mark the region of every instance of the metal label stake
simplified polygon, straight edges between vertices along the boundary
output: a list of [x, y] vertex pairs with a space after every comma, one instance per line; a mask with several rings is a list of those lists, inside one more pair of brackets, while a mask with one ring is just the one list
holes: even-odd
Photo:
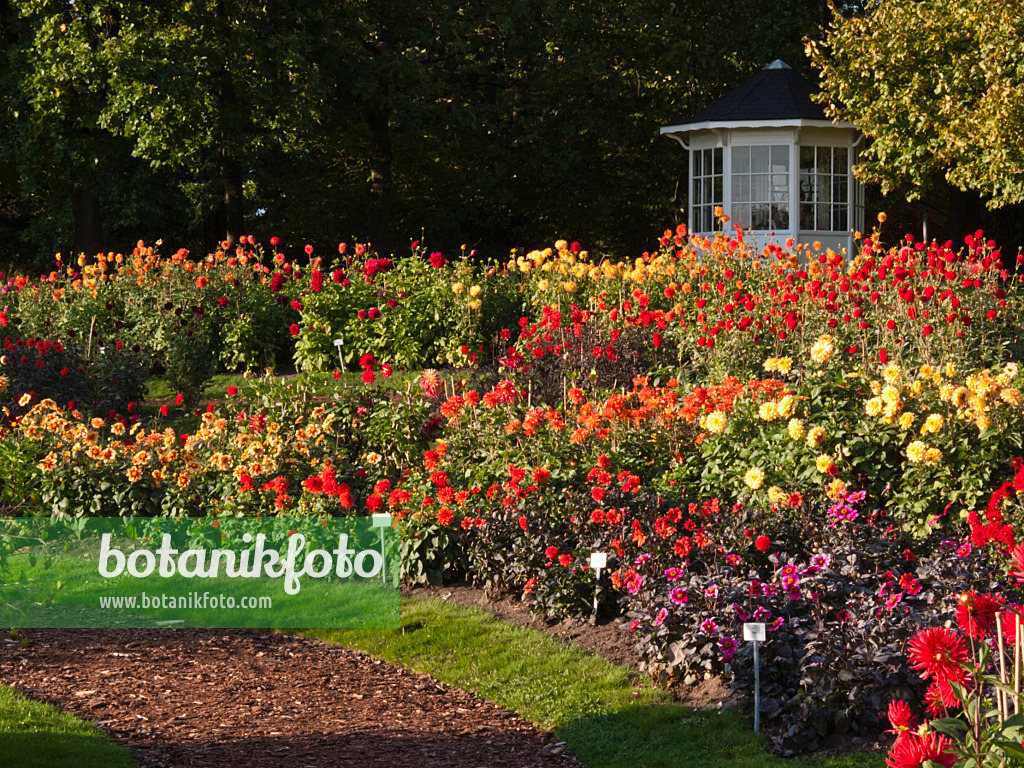
[[596, 625], [598, 606], [598, 594], [601, 570], [607, 566], [607, 553], [601, 552], [592, 552], [590, 558], [590, 567], [595, 570], [595, 592], [593, 604], [593, 620]]
[[333, 345], [337, 348], [339, 355], [340, 364], [342, 373], [346, 373], [346, 369], [342, 355], [341, 347], [343, 346], [343, 338], [338, 338], [333, 341]]
[[380, 547], [382, 570], [381, 568], [382, 581], [386, 581], [386, 574], [387, 570], [386, 566], [385, 543], [385, 529], [391, 527], [392, 521], [392, 516], [388, 513], [376, 513], [372, 515], [372, 526], [379, 529], [380, 535]]
[[744, 640], [753, 642], [754, 686], [754, 731], [759, 733], [760, 718], [759, 695], [759, 643], [764, 641], [766, 636], [766, 627], [764, 623], [743, 623], [743, 634]]

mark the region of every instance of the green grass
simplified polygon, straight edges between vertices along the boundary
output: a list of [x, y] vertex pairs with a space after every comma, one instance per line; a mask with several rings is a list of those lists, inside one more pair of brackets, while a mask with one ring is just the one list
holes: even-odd
[[[314, 395], [328, 395], [344, 386], [360, 388], [365, 386], [361, 380], [361, 370], [354, 371], [350, 368], [340, 379], [335, 379], [332, 372], [302, 372], [290, 377], [290, 382], [308, 384], [312, 389]], [[239, 373], [215, 375], [203, 390], [203, 397], [207, 399], [222, 399], [227, 397], [228, 386], [233, 385], [238, 387], [240, 396], [245, 397], [254, 393], [252, 382]], [[405, 390], [408, 385], [416, 385], [423, 371], [397, 371], [385, 380], [378, 369], [375, 383], [387, 389]], [[149, 378], [145, 383], [145, 399], [165, 399], [174, 397], [179, 393], [166, 378]], [[449, 371], [441, 374], [442, 380], [456, 381], [460, 374]], [[260, 374], [251, 374], [253, 378]]]
[[401, 630], [310, 630], [308, 634], [386, 659], [473, 692], [513, 710], [543, 729], [551, 729], [588, 768], [669, 768], [683, 765], [765, 768], [881, 768], [885, 758], [877, 754], [856, 754], [816, 760], [785, 761], [768, 754], [748, 722], [735, 713], [695, 710], [673, 703], [670, 693], [641, 684], [632, 671], [563, 644], [540, 631], [510, 625], [481, 610], [457, 606], [435, 599], [403, 599]]
[[3, 768], [131, 768], [135, 764], [128, 750], [113, 743], [90, 723], [61, 712], [51, 705], [31, 700], [8, 687], [0, 686], [0, 752]]

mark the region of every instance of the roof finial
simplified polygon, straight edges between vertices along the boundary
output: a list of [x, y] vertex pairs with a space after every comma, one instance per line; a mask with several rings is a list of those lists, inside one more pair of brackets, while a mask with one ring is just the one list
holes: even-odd
[[767, 70], [778, 69], [791, 69], [790, 66], [780, 59], [776, 59], [771, 63], [763, 68]]

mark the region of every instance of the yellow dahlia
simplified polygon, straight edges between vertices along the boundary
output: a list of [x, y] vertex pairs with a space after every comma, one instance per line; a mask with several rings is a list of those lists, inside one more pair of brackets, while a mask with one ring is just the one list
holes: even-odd
[[805, 433], [804, 427], [804, 423], [801, 419], [793, 418], [788, 423], [787, 429], [790, 436], [793, 440], [799, 440], [803, 438]]
[[825, 429], [819, 426], [814, 426], [809, 429], [807, 433], [807, 445], [812, 448], [816, 448], [823, 444], [827, 437]]
[[722, 412], [716, 410], [709, 414], [705, 420], [705, 427], [711, 432], [717, 434], [721, 434], [725, 429], [728, 423], [726, 415]]
[[911, 463], [918, 464], [925, 462], [928, 449], [927, 445], [921, 441], [914, 440], [908, 445], [906, 450], [907, 456]]
[[828, 335], [822, 335], [815, 341], [810, 350], [810, 356], [813, 361], [818, 364], [825, 364], [831, 359], [834, 353], [834, 342], [832, 337]]

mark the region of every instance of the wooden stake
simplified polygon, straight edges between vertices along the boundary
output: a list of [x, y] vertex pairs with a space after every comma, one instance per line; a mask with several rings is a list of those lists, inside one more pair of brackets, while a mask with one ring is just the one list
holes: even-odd
[[1022, 632], [1021, 617], [1019, 613], [1014, 613], [1015, 627], [1014, 673], [1014, 687], [1015, 695], [1014, 702], [1015, 714], [1020, 714], [1021, 674], [1022, 652]]
[[[1003, 614], [997, 611], [996, 616], [997, 644], [999, 656], [999, 677], [1000, 681], [1003, 685], [1007, 684], [1004, 646], [1004, 639], [1002, 629], [1002, 620]], [[1008, 717], [1008, 705], [1006, 692], [999, 688], [997, 695], [997, 700], [999, 704], [1000, 716], [1004, 722]]]

